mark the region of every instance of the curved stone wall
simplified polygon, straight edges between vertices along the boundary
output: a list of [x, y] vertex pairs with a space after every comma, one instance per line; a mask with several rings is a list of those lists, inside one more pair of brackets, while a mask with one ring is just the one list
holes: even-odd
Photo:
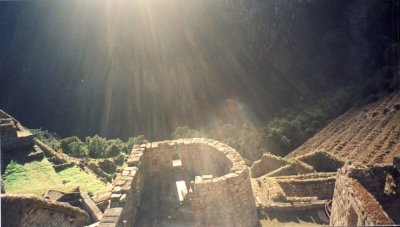
[[[189, 176], [194, 179], [195, 176], [207, 175], [211, 175], [214, 177], [222, 176], [228, 173], [232, 167], [234, 162], [238, 162], [239, 159], [233, 160], [213, 145], [215, 141], [211, 141], [200, 139], [182, 139], [178, 140], [156, 142], [145, 145], [144, 158], [144, 163], [147, 175], [147, 177], [151, 177], [165, 171], [172, 170], [174, 168], [173, 163], [174, 159], [181, 160], [182, 167]], [[240, 160], [244, 162], [239, 155]]]
[[148, 173], [147, 177], [151, 177], [165, 171], [170, 171], [174, 168], [171, 164], [177, 156], [180, 158], [183, 171], [187, 173], [192, 180], [190, 184], [191, 191], [188, 195], [193, 213], [193, 217], [196, 225], [203, 226], [253, 226], [258, 222], [255, 203], [250, 181], [249, 170], [243, 159], [236, 150], [220, 142], [206, 139], [195, 138], [193, 139], [184, 139], [147, 144], [144, 152], [145, 168]]
[[[135, 225], [146, 225], [160, 221], [170, 221], [162, 220], [160, 206], [170, 210], [183, 208], [190, 213], [191, 221], [190, 225], [199, 226], [255, 226], [258, 222], [256, 207], [250, 180], [249, 169], [240, 155], [232, 148], [220, 142], [206, 139], [192, 138], [166, 141], [144, 144], [139, 147], [134, 148], [128, 160], [128, 166], [115, 181], [113, 190], [111, 208], [107, 209], [99, 226], [107, 226], [112, 223], [117, 226], [122, 226], [122, 222], [126, 221], [128, 226]], [[178, 181], [184, 181], [188, 189], [182, 201], [171, 201], [170, 190]], [[128, 168], [135, 168], [135, 174]], [[143, 212], [139, 209], [148, 209]]]

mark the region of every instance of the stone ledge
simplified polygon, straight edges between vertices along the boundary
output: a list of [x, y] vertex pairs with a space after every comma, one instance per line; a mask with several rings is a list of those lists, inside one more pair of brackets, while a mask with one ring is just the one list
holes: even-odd
[[285, 203], [281, 202], [275, 203], [270, 203], [262, 208], [266, 211], [303, 211], [317, 209], [323, 209], [325, 208], [325, 204], [328, 200], [316, 200], [318, 201], [306, 202], [301, 202]]
[[16, 195], [12, 194], [2, 194], [1, 197], [1, 202], [9, 203], [10, 202], [14, 202], [27, 205], [30, 206], [35, 205], [44, 209], [46, 209], [64, 213], [72, 216], [76, 216], [78, 215], [85, 218], [86, 219], [88, 219], [88, 214], [84, 211], [76, 207], [74, 207], [68, 204], [69, 203], [50, 201], [52, 200], [47, 200], [39, 198], [33, 195], [25, 194], [20, 194]]

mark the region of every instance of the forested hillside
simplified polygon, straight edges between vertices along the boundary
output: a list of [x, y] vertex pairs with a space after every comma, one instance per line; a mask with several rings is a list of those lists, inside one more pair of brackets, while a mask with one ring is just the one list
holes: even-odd
[[82, 138], [96, 134], [110, 138], [126, 139], [131, 136], [144, 134], [148, 140], [168, 139], [177, 127], [188, 125], [174, 132], [172, 137], [207, 132], [207, 136], [227, 141], [237, 148], [247, 147], [248, 151], [242, 151], [248, 159], [254, 159], [266, 150], [279, 154], [285, 154], [294, 149], [334, 118], [353, 106], [371, 102], [399, 88], [399, 2], [394, 0], [312, 0], [306, 1], [248, 0], [100, 1], [61, 1], [0, 2], [0, 107], [14, 116], [30, 128], [44, 128], [57, 133], [62, 137], [76, 135]]

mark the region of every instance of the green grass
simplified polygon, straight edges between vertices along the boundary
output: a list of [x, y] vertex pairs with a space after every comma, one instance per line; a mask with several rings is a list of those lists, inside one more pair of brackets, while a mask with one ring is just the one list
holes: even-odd
[[94, 176], [83, 171], [76, 167], [71, 167], [56, 173], [47, 159], [44, 158], [40, 161], [35, 161], [24, 163], [20, 163], [12, 161], [7, 165], [4, 176], [5, 176], [4, 186], [7, 193], [24, 194], [34, 194], [40, 196], [50, 189], [58, 190], [67, 192], [72, 190], [78, 186], [84, 191], [91, 192], [96, 195], [109, 191], [112, 185], [106, 184], [98, 179]]
[[44, 158], [40, 161], [33, 161], [28, 163], [20, 164], [12, 160], [7, 166], [5, 172], [6, 177], [4, 182], [5, 189], [7, 193], [15, 193], [19, 194], [23, 193], [41, 195], [49, 189], [63, 190], [64, 186], [62, 183], [60, 178], [54, 170], [50, 164], [47, 159]]
[[87, 173], [76, 167], [71, 167], [58, 172], [59, 177], [61, 178], [63, 183], [65, 183], [65, 186], [69, 188], [75, 188], [79, 185], [81, 190], [93, 193], [93, 195], [99, 195], [111, 190], [111, 184], [106, 184], [98, 179], [96, 176]]

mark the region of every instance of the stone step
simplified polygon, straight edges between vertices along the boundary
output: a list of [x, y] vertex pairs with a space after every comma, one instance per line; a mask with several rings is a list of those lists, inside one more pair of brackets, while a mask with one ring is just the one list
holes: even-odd
[[74, 166], [74, 163], [62, 163], [64, 164], [53, 165], [54, 170], [57, 172], [58, 172], [64, 169]]

